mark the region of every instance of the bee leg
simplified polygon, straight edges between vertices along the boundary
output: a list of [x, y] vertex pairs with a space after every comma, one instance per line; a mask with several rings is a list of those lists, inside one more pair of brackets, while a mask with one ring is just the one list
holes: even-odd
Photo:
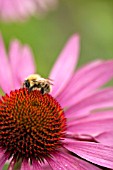
[[28, 88], [28, 92], [29, 94], [32, 90], [32, 87], [30, 88]]
[[40, 94], [44, 94], [44, 88], [41, 88], [40, 92], [42, 93]]

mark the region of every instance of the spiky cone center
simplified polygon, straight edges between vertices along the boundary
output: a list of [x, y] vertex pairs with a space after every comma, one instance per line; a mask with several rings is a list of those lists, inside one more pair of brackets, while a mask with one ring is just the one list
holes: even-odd
[[42, 160], [46, 157], [51, 155], [51, 153], [61, 147], [62, 143], [62, 139], [63, 139], [65, 135], [66, 125], [66, 119], [64, 115], [64, 113], [60, 105], [59, 104], [51, 95], [47, 94], [42, 95], [38, 90], [34, 90], [29, 93], [27, 89], [21, 88], [23, 89], [16, 90], [11, 92], [9, 96], [6, 94], [0, 101], [0, 147], [6, 150], [6, 152], [10, 153], [11, 158], [13, 156], [16, 160], [23, 159], [30, 159], [32, 162], [32, 159]]

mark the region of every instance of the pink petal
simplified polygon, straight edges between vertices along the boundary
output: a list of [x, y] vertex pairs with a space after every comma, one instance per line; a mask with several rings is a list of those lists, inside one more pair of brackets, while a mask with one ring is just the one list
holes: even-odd
[[20, 88], [21, 85], [25, 78], [30, 74], [34, 73], [35, 71], [35, 67], [32, 53], [29, 47], [27, 46], [21, 46], [21, 45], [18, 41], [14, 41], [11, 43], [10, 50], [10, 62], [12, 70], [13, 77], [14, 81], [14, 88], [17, 89], [15, 88]]
[[94, 135], [92, 136], [97, 135], [104, 132], [113, 130], [113, 119], [108, 119], [104, 120], [102, 120], [88, 121], [83, 123], [83, 122], [81, 123], [77, 123], [68, 125], [67, 130], [70, 132], [76, 133], [80, 134], [79, 133], [92, 135]]
[[50, 74], [50, 77], [53, 81], [53, 85], [54, 83], [52, 94], [54, 97], [58, 95], [63, 89], [64, 88], [71, 77], [77, 63], [79, 54], [79, 36], [77, 35], [75, 35], [71, 37], [62, 51], [58, 59], [53, 67], [53, 68]]
[[62, 153], [58, 152], [60, 153], [55, 154], [53, 158], [49, 158], [48, 161], [48, 162], [53, 170], [59, 170], [57, 169], [61, 170], [59, 169], [64, 170], [90, 170], [88, 169], [93, 170], [100, 170], [100, 169], [91, 164], [79, 159], [75, 157], [70, 155], [71, 154], [64, 152], [66, 153]]
[[104, 132], [95, 137], [96, 141], [97, 141], [104, 144], [105, 145], [109, 146], [113, 146], [113, 129], [112, 131]]
[[113, 129], [113, 111], [105, 111], [101, 112], [93, 113], [88, 116], [77, 120], [76, 116], [70, 120], [67, 121], [67, 131], [72, 133], [81, 134], [85, 134], [93, 136], [98, 135], [104, 132], [112, 131]]
[[88, 142], [84, 142], [74, 141], [75, 142], [68, 141], [65, 145], [66, 148], [71, 151], [83, 158], [89, 161], [98, 165], [103, 166], [109, 168], [113, 168], [113, 147], [111, 147], [105, 146], [101, 144]]
[[67, 85], [65, 89], [57, 98], [57, 99], [63, 107], [68, 106], [70, 106], [86, 97], [96, 90], [96, 89], [100, 87], [113, 78], [113, 60], [109, 61], [97, 61], [88, 65], [78, 70], [70, 81]]
[[9, 93], [12, 88], [13, 88], [11, 71], [8, 59], [6, 53], [4, 45], [4, 43], [1, 36], [0, 37], [0, 85], [3, 90], [5, 93]]
[[89, 111], [86, 115], [85, 113], [85, 116], [80, 117], [79, 115], [73, 115], [72, 117], [68, 118], [68, 121], [69, 125], [75, 123], [81, 123], [87, 121], [100, 120], [109, 119], [113, 119], [113, 110], [111, 109], [112, 110], [108, 110], [102, 111], [104, 110], [99, 111], [95, 111], [90, 113]]
[[91, 112], [96, 109], [100, 109], [111, 108], [109, 107], [113, 108], [113, 88], [107, 88], [96, 92], [88, 97], [87, 97], [84, 99], [80, 101], [71, 107], [66, 111], [65, 110], [66, 117], [70, 117], [74, 115], [72, 114], [80, 115], [78, 116], [83, 116], [87, 114], [89, 112]]
[[113, 119], [113, 110], [103, 110], [101, 111], [97, 111], [99, 112], [95, 111], [90, 113], [86, 116], [81, 118], [77, 118], [76, 115], [73, 117], [73, 120], [76, 119], [76, 123], [81, 123], [79, 122], [83, 123], [81, 122], [91, 121], [100, 120]]

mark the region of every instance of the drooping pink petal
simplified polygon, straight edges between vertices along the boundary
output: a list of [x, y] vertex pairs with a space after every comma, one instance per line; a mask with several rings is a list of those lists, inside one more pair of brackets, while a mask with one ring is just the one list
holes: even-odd
[[57, 169], [66, 170], [90, 170], [88, 169], [93, 170], [100, 170], [100, 169], [93, 165], [92, 165], [89, 163], [77, 158], [72, 156], [68, 153], [62, 153], [58, 152], [60, 153], [54, 155], [56, 156], [48, 159], [48, 163], [49, 163], [53, 170], [59, 170]]
[[109, 146], [113, 146], [113, 129], [112, 131], [104, 132], [96, 136], [95, 137], [96, 141], [97, 141], [104, 144], [105, 145]]
[[[26, 160], [22, 160], [24, 161], [22, 162], [20, 170], [32, 170], [30, 165], [29, 164]], [[38, 170], [38, 169], [37, 168], [37, 170]]]
[[14, 88], [13, 87], [13, 82], [12, 78], [11, 71], [8, 59], [6, 53], [3, 40], [2, 39], [1, 34], [0, 36], [0, 86], [3, 90], [4, 92], [9, 93], [10, 89]]
[[8, 165], [8, 170], [13, 170], [16, 162], [16, 160], [12, 159], [10, 162], [9, 167]]
[[111, 108], [109, 107], [113, 108], [113, 88], [106, 88], [102, 90], [100, 90], [89, 96], [85, 98], [77, 103], [76, 103], [65, 112], [67, 118], [68, 117], [72, 117], [73, 115], [73, 114], [81, 116], [87, 115], [88, 112], [91, 112], [96, 109], [102, 109]]
[[111, 79], [113, 78], [113, 60], [110, 61], [99, 61], [89, 64], [84, 67], [79, 69], [75, 74], [67, 85], [65, 89], [57, 98], [58, 101], [60, 101], [60, 104], [63, 106], [61, 107], [70, 106], [79, 101], [83, 99], [92, 93], [107, 82]]
[[3, 170], [3, 166], [4, 166], [9, 156], [9, 155], [4, 153], [1, 149], [0, 152], [0, 170]]
[[52, 169], [48, 167], [50, 166], [46, 166], [48, 165], [43, 163], [42, 164], [37, 161], [39, 160], [34, 160], [33, 158], [32, 163], [33, 164], [28, 164], [30, 163], [25, 160], [22, 162], [21, 169], [19, 170], [45, 170], [45, 167], [47, 170], [51, 170]]
[[[33, 160], [32, 165], [32, 170], [44, 170], [43, 165], [43, 163], [41, 166], [37, 160]], [[52, 169], [48, 169], [48, 168], [47, 166], [47, 170], [50, 170]], [[46, 167], [45, 166], [45, 168], [46, 168]]]
[[18, 41], [14, 41], [11, 43], [10, 50], [10, 55], [9, 53], [11, 68], [12, 68], [12, 72], [14, 81], [14, 87], [15, 89], [20, 88], [20, 86], [26, 77], [30, 74], [34, 73], [35, 71], [35, 66], [32, 53], [30, 48], [27, 46], [26, 45], [22, 46], [21, 45]]
[[90, 142], [77, 141], [71, 142], [73, 141], [68, 141], [65, 145], [65, 147], [69, 150], [73, 152], [79, 156], [89, 161], [98, 165], [102, 166], [113, 169], [113, 147], [107, 146], [105, 146], [101, 144]]
[[55, 63], [55, 65], [54, 65], [49, 77], [53, 80], [53, 89], [52, 94], [54, 97], [58, 95], [63, 89], [64, 88], [71, 77], [77, 63], [79, 54], [79, 36], [77, 35], [73, 35], [69, 40], [61, 53], [58, 59]]

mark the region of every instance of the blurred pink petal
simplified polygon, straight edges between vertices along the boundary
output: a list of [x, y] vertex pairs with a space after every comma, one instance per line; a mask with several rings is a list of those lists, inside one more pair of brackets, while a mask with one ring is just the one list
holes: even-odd
[[113, 167], [113, 147], [110, 147], [98, 144], [98, 143], [82, 142], [82, 144], [79, 140], [79, 142], [73, 141], [75, 142], [69, 142], [66, 144], [65, 145], [66, 148], [71, 151], [75, 153], [83, 158], [88, 160], [93, 163], [110, 168], [112, 169]]
[[[30, 48], [26, 45], [25, 44], [22, 48], [22, 46], [17, 40], [12, 42], [9, 50], [9, 57], [10, 63], [12, 70], [13, 79], [15, 80], [14, 85], [15, 88], [20, 88], [20, 83], [23, 82], [26, 77], [31, 74], [35, 72], [35, 69], [34, 64], [35, 66], [33, 59], [33, 55]], [[27, 65], [26, 63], [27, 61]]]
[[0, 37], [0, 85], [3, 90], [7, 93], [13, 88], [13, 80], [12, 78], [10, 66], [7, 56], [5, 49], [3, 40], [2, 39], [1, 34]]
[[21, 56], [19, 55], [21, 48], [20, 43], [16, 40], [14, 41], [12, 41], [10, 45], [9, 52], [9, 63], [11, 68], [13, 80], [14, 86], [15, 88], [19, 86], [18, 85], [21, 83], [18, 81], [17, 74], [17, 70], [20, 71], [18, 69], [19, 65], [19, 63], [18, 65]]
[[0, 18], [3, 20], [8, 21], [12, 20], [10, 21], [22, 20], [24, 19], [31, 14], [34, 13], [34, 12], [36, 9], [34, 2], [31, 0], [24, 0], [22, 4], [22, 2], [18, 0], [14, 1], [4, 0], [0, 0]]
[[55, 65], [54, 65], [49, 77], [54, 81], [54, 84], [52, 94], [54, 96], [58, 95], [66, 85], [69, 81], [73, 73], [78, 60], [79, 54], [79, 36], [75, 34], [75, 35], [72, 36], [67, 43], [59, 56], [59, 57], [55, 63]]
[[50, 9], [54, 9], [57, 5], [57, 0], [23, 0], [25, 1], [19, 0], [11, 0], [13, 1], [5, 0], [0, 0], [0, 19], [2, 19], [4, 21], [15, 21], [22, 20], [22, 21], [28, 18], [29, 16], [38, 14], [42, 14], [46, 12]]
[[[0, 82], [0, 86], [3, 90], [4, 92], [9, 93], [11, 89], [12, 90], [15, 89], [20, 88], [23, 81], [28, 75], [34, 73], [35, 71], [35, 67], [32, 53], [30, 48], [26, 45], [22, 46], [19, 41], [16, 40], [12, 41], [9, 50], [9, 54], [6, 55], [4, 44], [4, 43], [1, 37], [0, 42], [0, 78], [1, 76]], [[26, 63], [27, 61], [27, 65]], [[5, 73], [5, 77], [4, 75]]]
[[[33, 160], [32, 170], [45, 170], [43, 169], [47, 170], [51, 170], [51, 168], [47, 166], [48, 167], [45, 166], [44, 168], [42, 164], [41, 165], [37, 162], [39, 161]], [[44, 164], [47, 165], [47, 163]], [[23, 168], [23, 170], [24, 170], [24, 169]]]

